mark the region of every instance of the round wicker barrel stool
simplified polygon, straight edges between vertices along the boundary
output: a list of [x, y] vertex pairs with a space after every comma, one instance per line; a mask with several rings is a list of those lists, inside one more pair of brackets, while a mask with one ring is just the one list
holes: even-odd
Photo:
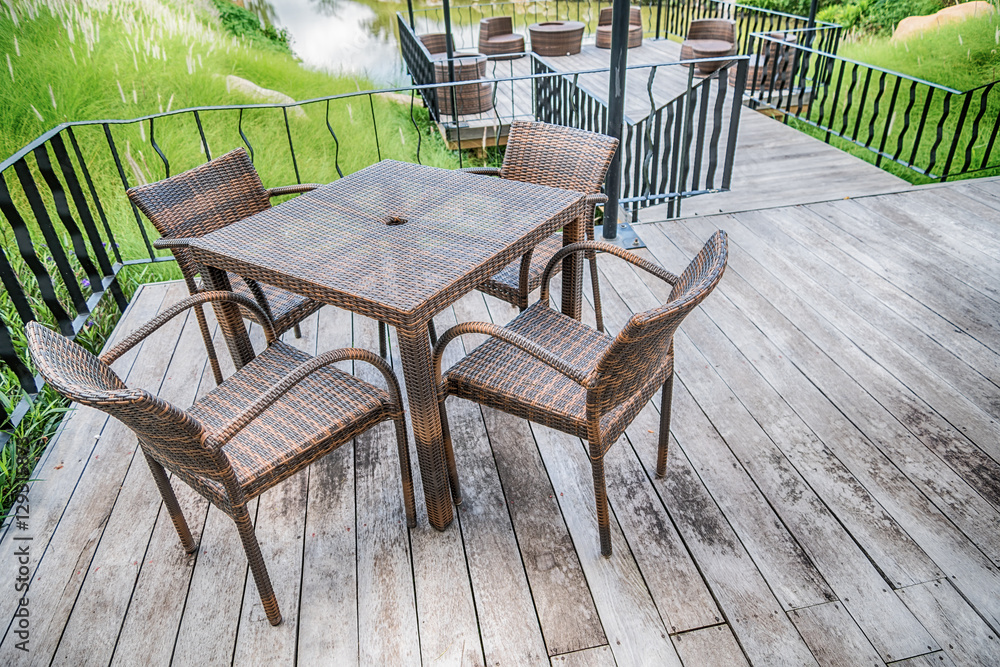
[[[721, 57], [734, 54], [735, 49], [731, 43], [720, 40], [699, 40], [697, 44], [693, 47], [694, 59]], [[696, 64], [696, 72], [701, 75], [710, 75], [724, 65], [726, 61], [717, 61], [713, 62], [700, 62]]]
[[546, 56], [566, 56], [580, 53], [584, 28], [584, 23], [575, 21], [552, 21], [533, 24], [529, 27], [529, 32], [532, 51], [539, 55]]
[[[454, 86], [455, 103], [458, 115], [475, 114], [491, 110], [493, 106], [492, 97], [492, 86], [487, 83]], [[485, 78], [487, 57], [478, 53], [456, 53], [453, 60], [455, 81], [472, 81]], [[452, 88], [440, 86], [437, 90], [438, 111], [443, 115], [453, 115]], [[438, 60], [434, 62], [435, 78], [436, 83], [444, 83], [449, 81], [448, 60]]]

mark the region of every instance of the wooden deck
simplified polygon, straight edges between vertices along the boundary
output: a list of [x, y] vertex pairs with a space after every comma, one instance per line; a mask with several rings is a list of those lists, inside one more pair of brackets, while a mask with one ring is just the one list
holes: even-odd
[[[1000, 178], [855, 199], [642, 226], [646, 256], [678, 270], [716, 227], [730, 232], [731, 262], [719, 289], [687, 319], [676, 339], [677, 363], [669, 471], [663, 480], [653, 476], [658, 400], [651, 403], [607, 457], [615, 556], [600, 558], [587, 453], [579, 440], [461, 401], [449, 405], [465, 499], [452, 526], [439, 534], [420, 511], [417, 529], [405, 528], [392, 435], [385, 425], [265, 494], [254, 508], [257, 530], [285, 620], [277, 629], [266, 624], [233, 524], [180, 484], [177, 492], [201, 548], [185, 556], [130, 432], [92, 409], [73, 410], [35, 472], [27, 529], [8, 528], [0, 543], [0, 578], [11, 592], [18, 572], [16, 547], [30, 547], [30, 653], [17, 650], [16, 621], [6, 627], [0, 650], [2, 664], [225, 665], [279, 664], [630, 665], [994, 665], [1000, 662], [1000, 391]], [[128, 381], [184, 405], [212, 386], [194, 317], [176, 321], [116, 366]], [[601, 259], [606, 319], [611, 327], [666, 297], [665, 289], [616, 259]], [[351, 344], [376, 348], [375, 323], [327, 308], [309, 321], [299, 345], [313, 352]], [[144, 286], [115, 333], [116, 340], [185, 293], [182, 282]], [[513, 309], [475, 293], [438, 317], [439, 332], [457, 320], [508, 321]], [[0, 596], [0, 613], [11, 620], [18, 596]]]
[[[743, 107], [735, 152], [732, 183], [729, 191], [693, 197], [682, 201], [681, 214], [685, 217], [717, 214], [872, 195], [908, 189], [908, 182], [765, 115]], [[446, 140], [454, 144], [460, 136], [464, 148], [493, 146], [497, 131], [505, 144], [507, 127], [514, 120], [533, 120], [531, 84], [528, 80], [498, 85], [496, 110], [488, 113], [460, 117], [460, 128], [441, 129]], [[672, 41], [645, 39], [642, 46], [628, 50], [628, 66], [678, 62], [681, 44]], [[647, 88], [649, 69], [630, 70], [626, 80], [626, 116], [634, 122], [646, 117], [650, 112]], [[578, 55], [544, 58], [546, 62], [559, 71], [570, 72], [608, 67], [609, 51], [586, 43]], [[687, 89], [687, 67], [658, 67], [653, 92], [658, 105], [675, 98]], [[530, 75], [530, 58], [494, 62], [489, 65], [488, 77], [499, 78]], [[580, 75], [579, 83], [605, 102], [608, 95], [608, 72]], [[640, 210], [637, 222], [661, 221], [667, 219], [667, 206], [663, 204]]]

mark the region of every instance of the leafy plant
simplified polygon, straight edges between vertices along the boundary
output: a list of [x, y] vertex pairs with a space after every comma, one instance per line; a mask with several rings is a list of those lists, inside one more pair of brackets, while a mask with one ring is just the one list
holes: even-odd
[[291, 39], [287, 30], [283, 28], [279, 30], [269, 24], [261, 25], [261, 20], [253, 13], [235, 4], [229, 0], [212, 0], [219, 13], [220, 22], [227, 31], [238, 37], [246, 37], [256, 44], [282, 52], [291, 53], [290, 43]]
[[942, 8], [942, 0], [867, 0], [862, 5], [862, 15], [859, 25], [862, 30], [874, 34], [888, 34], [892, 32], [901, 20], [910, 16], [922, 16], [935, 13]]

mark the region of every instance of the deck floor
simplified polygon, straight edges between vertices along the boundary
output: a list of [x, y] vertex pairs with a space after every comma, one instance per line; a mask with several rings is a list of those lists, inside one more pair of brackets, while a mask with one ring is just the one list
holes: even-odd
[[[391, 430], [378, 428], [264, 495], [252, 510], [285, 621], [277, 629], [267, 625], [232, 522], [179, 484], [180, 502], [201, 545], [195, 556], [184, 555], [132, 434], [92, 409], [74, 409], [35, 472], [26, 528], [8, 527], [0, 543], [0, 580], [13, 587], [19, 567], [14, 550], [29, 545], [30, 653], [19, 651], [16, 619], [7, 624], [0, 649], [3, 664], [226, 665], [276, 664], [633, 665], [993, 665], [1000, 662], [1000, 391], [1000, 179], [989, 179], [862, 198], [642, 226], [647, 256], [677, 271], [717, 227], [730, 232], [731, 262], [719, 289], [687, 319], [678, 335], [670, 462], [664, 480], [654, 475], [658, 399], [650, 403], [607, 457], [614, 556], [600, 558], [587, 454], [581, 441], [462, 401], [449, 404], [465, 500], [445, 532], [430, 528], [421, 507], [417, 529], [406, 530]], [[193, 316], [168, 326], [116, 366], [129, 381], [185, 406], [212, 384]], [[611, 328], [666, 297], [665, 289], [618, 260], [601, 258], [604, 305]], [[348, 345], [376, 348], [375, 323], [327, 308], [308, 321], [297, 344], [312, 352]], [[185, 294], [182, 282], [144, 286], [115, 333], [118, 338]], [[514, 314], [508, 306], [475, 293], [438, 316], [438, 331], [458, 320], [506, 321]], [[0, 613], [11, 620], [18, 598], [0, 596]]]

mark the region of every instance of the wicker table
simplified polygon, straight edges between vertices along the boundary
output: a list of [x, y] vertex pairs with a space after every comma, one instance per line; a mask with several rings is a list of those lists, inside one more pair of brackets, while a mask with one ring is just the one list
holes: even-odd
[[539, 55], [546, 56], [566, 56], [580, 53], [585, 24], [577, 21], [549, 21], [529, 25], [529, 32], [532, 51]]
[[[427, 328], [430, 318], [562, 227], [566, 243], [582, 240], [583, 196], [579, 193], [515, 181], [392, 161], [384, 161], [195, 240], [190, 249], [213, 289], [229, 289], [225, 271], [237, 273], [397, 326], [405, 384], [430, 523], [441, 531], [451, 522], [453, 514]], [[254, 357], [239, 311], [224, 305], [216, 310], [222, 329], [238, 367]], [[563, 268], [563, 312], [579, 318], [582, 269], [579, 260]]]

